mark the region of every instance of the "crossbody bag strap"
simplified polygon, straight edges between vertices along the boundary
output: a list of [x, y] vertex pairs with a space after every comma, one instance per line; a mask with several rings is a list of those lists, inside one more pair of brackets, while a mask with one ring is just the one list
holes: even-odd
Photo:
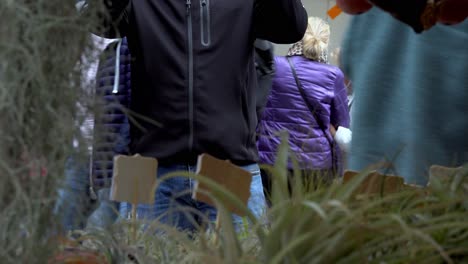
[[299, 79], [296, 71], [292, 61], [291, 61], [290, 57], [287, 57], [287, 60], [289, 64], [295, 80], [297, 86], [303, 99], [310, 111], [313, 115], [322, 130], [326, 130], [320, 121], [320, 120], [315, 109], [309, 102], [307, 99], [304, 89]]
[[[335, 156], [334, 150], [334, 146], [333, 141], [329, 136], [327, 132], [328, 128], [324, 126], [315, 109], [309, 102], [309, 101], [306, 96], [305, 91], [299, 79], [293, 63], [290, 57], [286, 57], [287, 60], [289, 64], [294, 78], [299, 91], [305, 103], [316, 120], [317, 123], [322, 130], [330, 145], [332, 157], [332, 162], [334, 163], [334, 154]], [[336, 166], [337, 164], [333, 164], [332, 167], [334, 174], [336, 171]]]

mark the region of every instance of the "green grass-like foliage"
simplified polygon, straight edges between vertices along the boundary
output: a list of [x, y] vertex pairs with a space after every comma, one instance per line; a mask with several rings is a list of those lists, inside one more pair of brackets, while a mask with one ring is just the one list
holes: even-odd
[[[412, 188], [395, 194], [370, 196], [354, 196], [354, 191], [367, 174], [365, 173], [346, 184], [336, 181], [330, 185], [319, 186], [317, 190], [304, 190], [301, 184], [291, 183], [292, 193], [288, 192], [286, 162], [288, 147], [284, 142], [279, 151], [277, 165], [265, 168], [271, 171], [275, 177], [272, 208], [267, 211], [263, 219], [252, 219], [251, 214], [244, 230], [236, 233], [230, 223], [229, 215], [222, 209], [223, 219], [221, 229], [215, 230], [212, 226], [190, 238], [184, 233], [158, 223], [128, 222], [121, 222], [115, 225], [114, 232], [88, 233], [86, 239], [90, 248], [97, 249], [101, 252], [107, 252], [108, 257], [119, 263], [131, 263], [127, 257], [128, 253], [133, 254], [142, 263], [465, 263], [468, 259], [468, 224], [466, 220], [468, 205], [467, 199], [468, 191], [467, 170], [455, 176], [448, 182], [433, 180], [429, 188]], [[226, 196], [226, 191], [212, 182], [214, 197]], [[140, 229], [135, 239], [131, 235], [133, 226], [145, 225], [147, 229]], [[201, 177], [188, 174], [184, 176], [207, 181]], [[155, 234], [155, 229], [164, 230], [164, 235], [159, 233]]]

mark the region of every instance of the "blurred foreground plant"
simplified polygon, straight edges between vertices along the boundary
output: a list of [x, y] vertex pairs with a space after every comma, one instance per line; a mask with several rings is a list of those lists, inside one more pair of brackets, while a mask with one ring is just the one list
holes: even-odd
[[[287, 171], [284, 160], [287, 156], [288, 147], [285, 142], [279, 150], [277, 164], [268, 168], [274, 176], [273, 204], [266, 214], [266, 218], [248, 226], [247, 232], [236, 233], [229, 224], [225, 228], [218, 231], [211, 229], [199, 233], [194, 237], [155, 222], [142, 224], [165, 230], [164, 235], [147, 230], [139, 234], [137, 241], [127, 239], [129, 235], [126, 227], [129, 223], [124, 221], [116, 224], [114, 233], [100, 233], [100, 237], [91, 232], [87, 236], [87, 241], [101, 252], [110, 252], [119, 258], [118, 263], [132, 263], [127, 256], [129, 252], [141, 263], [463, 263], [468, 261], [468, 171], [468, 166], [449, 181], [433, 180], [429, 188], [408, 188], [400, 192], [386, 195], [356, 196], [355, 191], [366, 176], [366, 171], [345, 185], [337, 181], [330, 185], [319, 186], [317, 190], [305, 191], [300, 184], [292, 183], [290, 192], [287, 181]], [[225, 191], [219, 186], [213, 185], [213, 195], [226, 195]], [[229, 215], [223, 210], [225, 226], [229, 221]], [[199, 176], [186, 176], [201, 180]]]
[[0, 263], [45, 263], [54, 246], [47, 241], [53, 235], [54, 221], [51, 211], [56, 195], [56, 187], [58, 180], [62, 178], [65, 159], [71, 155], [73, 138], [81, 144], [79, 126], [84, 119], [76, 114], [79, 106], [85, 113], [90, 106], [88, 96], [82, 89], [82, 72], [87, 66], [81, 59], [90, 51], [89, 30], [95, 26], [96, 21], [91, 14], [88, 18], [80, 17], [75, 7], [75, 1], [51, 0], [5, 0], [0, 2], [0, 76]]

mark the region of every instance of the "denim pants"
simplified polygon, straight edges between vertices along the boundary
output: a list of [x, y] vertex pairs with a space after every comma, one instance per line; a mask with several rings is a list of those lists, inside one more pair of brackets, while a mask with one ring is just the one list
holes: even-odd
[[[195, 185], [195, 180], [184, 177], [176, 177], [165, 180], [160, 183], [155, 195], [155, 203], [151, 205], [139, 204], [137, 207], [137, 218], [147, 220], [156, 220], [161, 223], [169, 225], [185, 231], [194, 232], [201, 225], [215, 222], [217, 215], [217, 211], [214, 207], [203, 202], [196, 201], [192, 197], [192, 192]], [[242, 168], [251, 172], [253, 177], [250, 189], [251, 193], [248, 203], [248, 207], [258, 219], [262, 216], [266, 207], [259, 167], [256, 163], [251, 165], [243, 166]], [[173, 172], [195, 172], [196, 166], [180, 165], [164, 167], [158, 167], [158, 178]], [[131, 204], [127, 203], [120, 203], [120, 216], [127, 219], [131, 217]], [[241, 217], [233, 214], [233, 222], [236, 229], [239, 230], [243, 222]]]
[[63, 231], [82, 229], [86, 227], [105, 228], [109, 227], [115, 221], [118, 216], [116, 203], [109, 200], [110, 188], [104, 188], [97, 191], [97, 200], [90, 199], [89, 190], [89, 173], [87, 164], [79, 164], [71, 158], [67, 160], [65, 171], [65, 177], [61, 187], [58, 191], [58, 195], [54, 210], [54, 214], [58, 217], [58, 221]]

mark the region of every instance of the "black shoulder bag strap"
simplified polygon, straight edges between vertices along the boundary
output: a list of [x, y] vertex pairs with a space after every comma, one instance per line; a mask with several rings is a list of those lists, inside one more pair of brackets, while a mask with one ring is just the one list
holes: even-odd
[[338, 166], [337, 165], [335, 161], [335, 153], [333, 139], [330, 138], [328, 133], [327, 132], [328, 128], [322, 124], [321, 120], [318, 115], [316, 110], [315, 109], [310, 103], [306, 96], [305, 90], [304, 89], [297, 75], [293, 62], [292, 62], [290, 57], [286, 57], [287, 60], [289, 64], [296, 83], [296, 84], [305, 103], [314, 117], [318, 125], [319, 125], [328, 141], [330, 146], [331, 151], [332, 163], [332, 171], [335, 177], [337, 172], [336, 167]]

